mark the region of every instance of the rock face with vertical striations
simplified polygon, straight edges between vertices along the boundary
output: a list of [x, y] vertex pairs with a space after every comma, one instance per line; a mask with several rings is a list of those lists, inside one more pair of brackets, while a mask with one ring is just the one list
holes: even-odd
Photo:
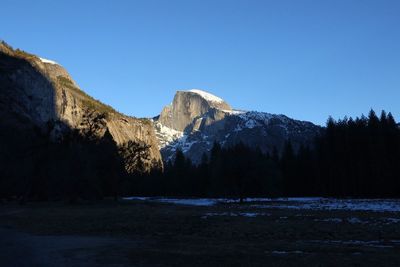
[[65, 69], [58, 63], [19, 50], [15, 50], [2, 41], [0, 45], [0, 111], [3, 127], [14, 127], [25, 128], [29, 125], [43, 131], [50, 131], [53, 141], [61, 138], [68, 129], [78, 129], [88, 127], [83, 121], [83, 117], [87, 110], [94, 110], [99, 113], [106, 114], [106, 126], [99, 130], [98, 135], [100, 139], [107, 129], [117, 145], [122, 146], [130, 141], [145, 144], [148, 149], [148, 157], [144, 163], [146, 171], [162, 167], [162, 163], [157, 141], [151, 121], [147, 119], [138, 119], [121, 114], [110, 107], [91, 97], [82, 91]]
[[212, 118], [208, 116], [209, 122], [203, 122], [196, 119], [203, 117], [207, 113], [214, 112], [217, 119], [225, 114], [219, 112], [225, 110], [232, 110], [230, 106], [223, 100], [207, 92], [196, 89], [193, 89], [188, 91], [178, 91], [175, 95], [172, 104], [165, 107], [162, 111], [159, 118], [159, 122], [165, 126], [178, 131], [192, 131], [199, 130], [204, 123], [208, 124], [212, 123]]
[[[98, 101], [85, 93], [60, 64], [19, 50], [15, 50], [3, 42], [0, 46], [0, 129], [25, 128], [30, 132], [37, 131], [48, 132], [53, 141], [58, 140], [71, 129], [80, 130], [89, 127], [90, 122], [84, 120], [85, 115], [89, 109], [106, 115], [105, 126], [98, 130], [97, 134], [100, 139], [107, 131], [123, 152], [130, 140], [146, 150], [146, 157], [139, 165], [146, 171], [162, 167], [162, 162], [172, 159], [177, 149], [181, 150], [197, 164], [204, 153], [208, 154], [215, 141], [226, 147], [241, 142], [267, 153], [271, 153], [275, 147], [280, 152], [286, 141], [290, 140], [295, 148], [303, 144], [308, 145], [321, 128], [309, 122], [295, 120], [285, 116], [261, 112], [235, 110], [224, 100], [207, 92], [197, 89], [176, 92], [172, 103], [166, 106], [158, 116], [152, 120], [129, 117]], [[127, 166], [129, 170], [135, 170], [131, 166]]]
[[290, 139], [296, 149], [302, 144], [306, 145], [310, 143], [321, 128], [309, 122], [295, 120], [282, 115], [277, 115], [263, 112], [245, 111], [234, 110], [222, 99], [207, 92], [196, 89], [185, 91], [178, 91], [175, 96], [173, 102], [162, 110], [161, 114], [153, 120], [162, 155], [164, 161], [172, 160], [178, 148], [196, 164], [201, 160], [203, 153], [208, 154], [214, 143], [218, 142], [223, 146], [231, 146], [237, 143], [241, 142], [251, 147], [259, 149], [266, 153], [271, 153], [275, 147], [280, 152], [286, 141]]

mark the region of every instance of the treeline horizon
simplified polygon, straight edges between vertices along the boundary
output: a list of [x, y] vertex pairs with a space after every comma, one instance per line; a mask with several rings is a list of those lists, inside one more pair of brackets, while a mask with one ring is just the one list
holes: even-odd
[[[51, 142], [49, 138], [52, 127], [50, 122], [48, 131], [44, 133], [32, 126], [25, 129], [13, 129], [4, 124], [0, 128], [0, 148], [7, 153], [0, 154], [0, 199], [18, 199], [23, 203], [29, 200], [66, 200], [73, 202], [80, 200], [96, 200], [104, 198], [138, 195], [147, 196], [196, 197], [224, 197], [228, 198], [308, 196], [370, 198], [400, 198], [400, 128], [390, 113], [383, 112], [378, 117], [372, 109], [367, 117], [363, 116], [354, 119], [346, 117], [337, 121], [329, 118], [326, 126], [313, 142], [294, 148], [289, 139], [281, 150], [276, 148], [268, 154], [240, 143], [230, 147], [223, 147], [216, 142], [208, 155], [204, 154], [199, 165], [194, 164], [178, 150], [173, 160], [165, 164], [164, 171], [155, 170], [150, 173], [145, 173], [144, 162], [149, 159], [146, 145], [132, 142], [118, 148], [107, 129], [102, 139], [96, 138], [96, 132], [104, 127], [104, 117], [94, 112], [87, 112], [86, 120], [91, 127], [82, 131], [71, 131], [58, 143]], [[129, 174], [124, 163], [129, 162]]]
[[[16, 199], [21, 203], [31, 200], [45, 201], [50, 200], [66, 200], [72, 203], [82, 200], [98, 200], [108, 196], [116, 199], [120, 196], [121, 186], [126, 179], [130, 179], [129, 170], [133, 169], [143, 172], [146, 168], [145, 160], [149, 160], [149, 147], [144, 144], [130, 141], [118, 147], [106, 125], [105, 114], [89, 109], [84, 112], [82, 124], [87, 126], [80, 129], [71, 129], [66, 125], [50, 121], [43, 130], [29, 123], [24, 123], [24, 128], [12, 127], [16, 123], [0, 124], [0, 150], [4, 152], [0, 154], [0, 199]], [[65, 133], [56, 141], [51, 141], [52, 132], [56, 127], [65, 127]], [[100, 137], [98, 133], [103, 131], [105, 133]]]
[[367, 118], [363, 115], [354, 119], [346, 117], [337, 121], [330, 117], [327, 121], [326, 127], [314, 140], [311, 144], [305, 144], [296, 149], [288, 139], [280, 154], [276, 148], [270, 153], [264, 154], [259, 150], [246, 147], [242, 142], [230, 147], [222, 147], [216, 142], [213, 147], [209, 156], [204, 155], [200, 164], [195, 165], [178, 149], [174, 160], [167, 163], [164, 173], [135, 177], [130, 185], [131, 194], [175, 196], [224, 197], [244, 198], [249, 197], [293, 197], [308, 196], [370, 198], [400, 198], [400, 128], [394, 119], [391, 113], [382, 112], [379, 117], [371, 109]]

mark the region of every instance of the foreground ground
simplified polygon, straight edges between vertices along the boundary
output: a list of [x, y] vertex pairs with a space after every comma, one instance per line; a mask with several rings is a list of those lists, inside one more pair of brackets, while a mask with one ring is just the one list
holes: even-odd
[[139, 266], [336, 266], [400, 266], [400, 212], [391, 211], [383, 212], [339, 210], [325, 210], [295, 209], [297, 202], [289, 203], [292, 208], [276, 208], [273, 203], [227, 203], [205, 206], [179, 205], [136, 200], [132, 201], [89, 203], [71, 206], [61, 203], [33, 203], [23, 206], [11, 203], [0, 204], [0, 266]]

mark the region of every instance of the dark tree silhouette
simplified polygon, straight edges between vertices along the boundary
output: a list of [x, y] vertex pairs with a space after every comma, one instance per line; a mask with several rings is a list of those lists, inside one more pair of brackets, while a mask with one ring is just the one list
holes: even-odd
[[146, 165], [150, 159], [150, 150], [149, 150], [151, 146], [141, 142], [129, 141], [121, 147], [120, 152], [124, 160], [126, 169], [128, 173], [137, 173], [142, 174], [147, 170]]

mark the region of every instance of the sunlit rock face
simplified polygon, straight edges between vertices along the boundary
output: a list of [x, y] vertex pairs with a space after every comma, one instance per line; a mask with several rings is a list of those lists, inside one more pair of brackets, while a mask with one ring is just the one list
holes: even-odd
[[277, 115], [263, 112], [245, 111], [235, 110], [221, 98], [199, 89], [183, 91], [177, 91], [171, 104], [165, 107], [159, 116], [155, 118], [153, 122], [156, 130], [156, 134], [164, 161], [172, 160], [178, 148], [182, 151], [197, 164], [201, 160], [203, 153], [208, 154], [214, 143], [217, 142], [226, 147], [241, 142], [251, 147], [259, 149], [265, 153], [271, 153], [275, 147], [280, 152], [286, 141], [290, 139], [295, 148], [303, 144], [307, 145], [321, 129], [320, 127], [308, 122], [291, 119], [283, 115]]
[[44, 131], [51, 130], [51, 136], [55, 140], [64, 134], [69, 129], [81, 129], [89, 126], [83, 119], [88, 109], [107, 114], [105, 128], [100, 129], [98, 133], [100, 139], [107, 129], [117, 145], [122, 146], [130, 141], [143, 144], [148, 147], [149, 158], [144, 160], [144, 164], [146, 171], [160, 166], [161, 160], [167, 161], [173, 158], [177, 149], [181, 150], [197, 164], [204, 153], [208, 153], [216, 141], [226, 148], [240, 142], [269, 154], [275, 148], [281, 151], [286, 140], [291, 140], [294, 147], [298, 147], [302, 144], [308, 144], [321, 129], [321, 128], [309, 122], [295, 120], [285, 116], [261, 112], [235, 110], [223, 99], [205, 91], [197, 89], [176, 92], [171, 104], [164, 107], [160, 115], [152, 120], [129, 117], [94, 99], [83, 91], [63, 67], [57, 62], [39, 57], [19, 50], [15, 50], [4, 43], [0, 43], [0, 113], [2, 126], [24, 127], [28, 124]]
[[[225, 113], [221, 112], [223, 110], [231, 110], [231, 107], [226, 102], [219, 98], [204, 91], [196, 89], [185, 91], [178, 91], [175, 95], [172, 104], [165, 107], [162, 111], [159, 118], [159, 122], [165, 126], [178, 131], [195, 131], [200, 129], [204, 124], [210, 124], [215, 120], [223, 119]], [[203, 122], [202, 117], [208, 113], [215, 113], [205, 117], [209, 120]]]
[[108, 129], [117, 145], [121, 146], [131, 141], [147, 145], [149, 150], [149, 158], [144, 161], [145, 169], [150, 170], [155, 167], [160, 167], [161, 157], [153, 125], [149, 119], [139, 119], [121, 114], [112, 108], [96, 100], [84, 92], [61, 65], [54, 61], [42, 58], [19, 50], [15, 50], [3, 42], [0, 46], [0, 114], [4, 122], [9, 122], [14, 127], [24, 127], [24, 124], [31, 124], [43, 131], [50, 130], [53, 141], [60, 137], [68, 130], [88, 127], [87, 122], [83, 118], [88, 109], [106, 114], [106, 126], [99, 130], [98, 135], [100, 139]]

